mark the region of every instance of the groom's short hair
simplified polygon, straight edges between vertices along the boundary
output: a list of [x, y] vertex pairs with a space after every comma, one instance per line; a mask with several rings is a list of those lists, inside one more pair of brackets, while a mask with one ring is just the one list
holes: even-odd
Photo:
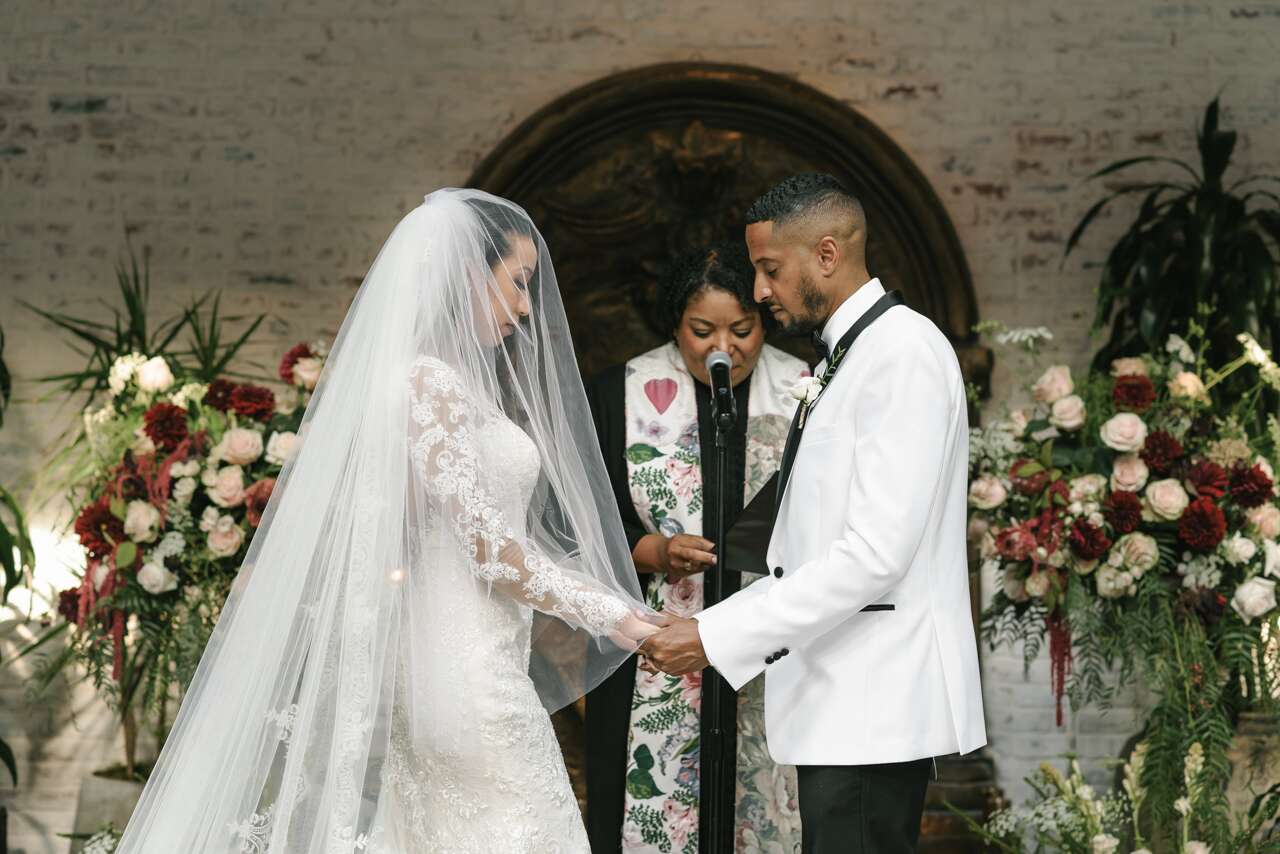
[[746, 225], [771, 221], [777, 229], [799, 221], [819, 222], [846, 239], [856, 230], [865, 231], [865, 216], [860, 202], [834, 176], [823, 173], [803, 173], [788, 177], [757, 198], [747, 211]]

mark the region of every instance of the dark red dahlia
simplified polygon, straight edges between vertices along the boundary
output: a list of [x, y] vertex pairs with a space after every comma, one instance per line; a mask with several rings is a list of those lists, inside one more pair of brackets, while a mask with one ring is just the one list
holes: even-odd
[[1225, 516], [1211, 498], [1201, 497], [1191, 502], [1178, 521], [1178, 535], [1180, 540], [1192, 549], [1204, 553], [1210, 552], [1217, 547], [1225, 536], [1226, 530]]
[[1149, 434], [1139, 455], [1153, 473], [1166, 477], [1170, 472], [1174, 464], [1183, 454], [1183, 448], [1179, 441], [1166, 431], [1157, 430]]
[[264, 387], [248, 385], [243, 385], [236, 388], [231, 395], [231, 406], [237, 415], [265, 422], [270, 420], [274, 411], [275, 401], [273, 392], [269, 389]]
[[204, 399], [205, 404], [219, 411], [226, 412], [231, 408], [231, 396], [237, 386], [233, 382], [219, 378], [210, 383]]
[[91, 557], [99, 560], [112, 555], [114, 544], [125, 540], [123, 522], [111, 513], [109, 496], [105, 495], [85, 506], [76, 521], [74, 527], [82, 545]]
[[186, 410], [170, 403], [156, 403], [144, 415], [144, 431], [157, 447], [166, 451], [171, 451], [187, 438], [188, 432]]
[[1137, 494], [1125, 491], [1115, 491], [1104, 501], [1103, 512], [1106, 519], [1116, 533], [1123, 535], [1137, 530], [1142, 520], [1142, 503]]
[[79, 588], [70, 588], [60, 592], [58, 598], [57, 612], [66, 621], [72, 623], [78, 623], [79, 617], [79, 604], [81, 592]]
[[1156, 395], [1155, 387], [1148, 377], [1135, 375], [1116, 377], [1113, 387], [1113, 401], [1117, 408], [1126, 411], [1137, 413], [1145, 412], [1154, 402]]
[[1111, 545], [1111, 541], [1106, 535], [1103, 529], [1084, 520], [1077, 520], [1072, 526], [1069, 537], [1069, 543], [1074, 554], [1083, 560], [1097, 560], [1104, 556]]
[[262, 513], [272, 493], [276, 482], [276, 478], [265, 478], [256, 482], [245, 490], [245, 497], [246, 519], [252, 527], [257, 527], [261, 520]]
[[1222, 466], [1208, 460], [1200, 460], [1190, 467], [1186, 476], [1186, 484], [1188, 491], [1197, 496], [1206, 497], [1217, 499], [1225, 494], [1228, 483], [1228, 473]]
[[1028, 559], [1034, 551], [1037, 545], [1034, 535], [1023, 527], [1019, 526], [1004, 529], [996, 535], [996, 547], [1001, 556], [1009, 560], [1019, 561]]
[[1273, 494], [1273, 482], [1260, 465], [1249, 466], [1244, 463], [1237, 463], [1231, 472], [1229, 485], [1231, 500], [1240, 507], [1248, 509], [1259, 506], [1266, 502]]
[[[1043, 491], [1049, 480], [1049, 473], [1035, 461], [1026, 459], [1019, 459], [1011, 466], [1010, 473], [1011, 484], [1014, 490], [1024, 495], [1031, 496], [1039, 495]], [[1028, 466], [1038, 466], [1040, 470], [1025, 476], [1018, 473]]]
[[279, 375], [281, 379], [290, 384], [297, 384], [292, 371], [297, 361], [302, 358], [310, 358], [315, 357], [309, 346], [303, 342], [292, 347], [283, 357], [279, 367]]

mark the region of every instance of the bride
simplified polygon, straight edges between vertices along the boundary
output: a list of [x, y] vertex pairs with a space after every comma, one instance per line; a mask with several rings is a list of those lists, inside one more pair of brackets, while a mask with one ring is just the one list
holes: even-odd
[[284, 468], [168, 739], [117, 850], [123, 854], [211, 852], [262, 854], [424, 854], [434, 852], [589, 852], [586, 835], [548, 714], [601, 682], [653, 629], [645, 611], [590, 419], [555, 278], [544, 243], [521, 208], [478, 191], [441, 189], [404, 217], [381, 250], [348, 312], [304, 418], [298, 450]]

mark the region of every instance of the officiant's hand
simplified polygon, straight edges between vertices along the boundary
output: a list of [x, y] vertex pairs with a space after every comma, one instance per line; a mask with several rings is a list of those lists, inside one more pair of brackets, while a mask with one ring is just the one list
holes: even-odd
[[661, 553], [663, 570], [666, 574], [668, 583], [673, 583], [687, 577], [701, 573], [716, 563], [716, 557], [713, 551], [715, 544], [705, 538], [681, 533], [666, 539]]
[[641, 668], [651, 673], [659, 670], [673, 676], [680, 676], [706, 668], [709, 663], [702, 645], [696, 619], [680, 617], [664, 612], [656, 618], [661, 629], [641, 642], [640, 651], [644, 658], [641, 663]]

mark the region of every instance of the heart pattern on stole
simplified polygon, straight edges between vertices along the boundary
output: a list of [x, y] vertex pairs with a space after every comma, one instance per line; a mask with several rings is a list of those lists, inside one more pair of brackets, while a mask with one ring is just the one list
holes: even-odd
[[648, 380], [643, 386], [646, 396], [660, 415], [665, 413], [678, 394], [678, 386], [675, 380], [670, 378]]

